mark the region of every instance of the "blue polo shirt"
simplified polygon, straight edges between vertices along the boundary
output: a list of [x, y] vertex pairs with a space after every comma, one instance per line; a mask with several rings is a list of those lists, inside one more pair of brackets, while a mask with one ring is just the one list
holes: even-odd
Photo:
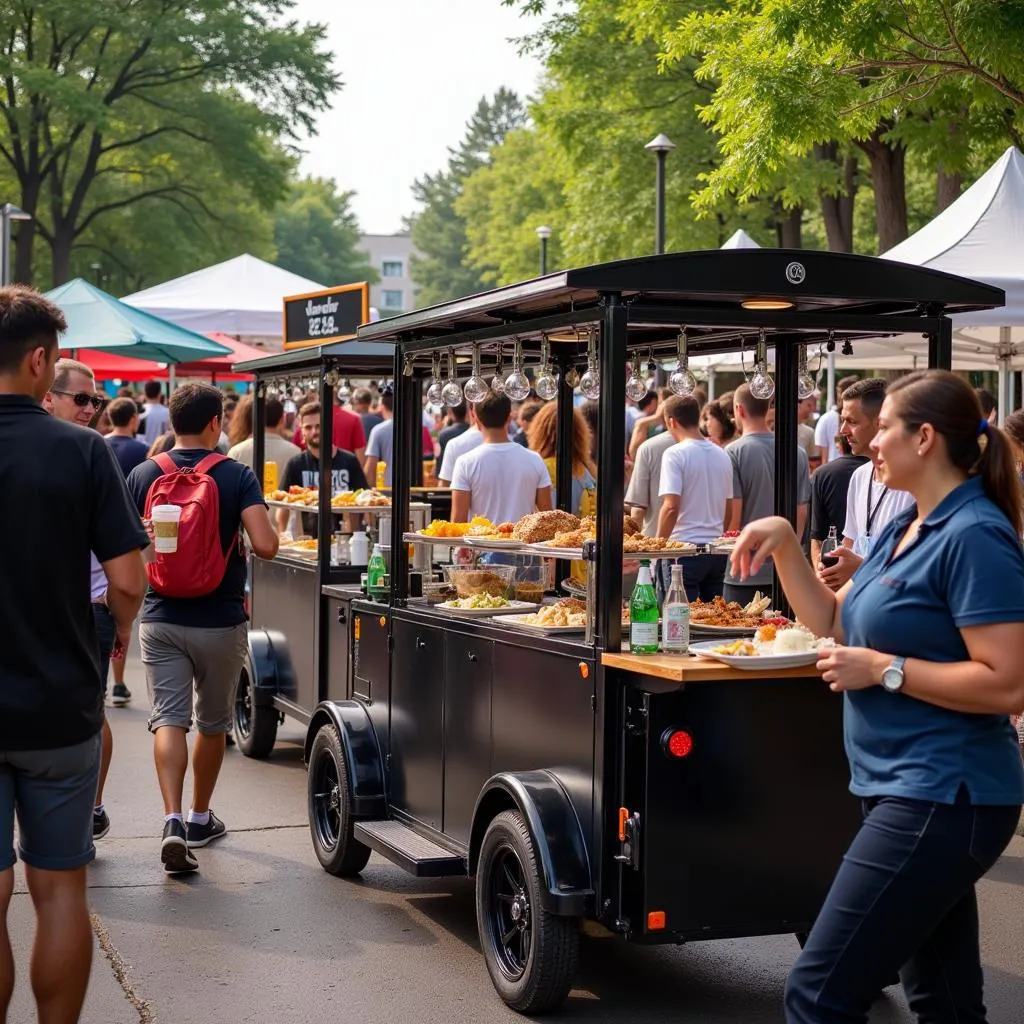
[[[915, 506], [892, 520], [877, 537], [843, 604], [842, 618], [847, 645], [933, 662], [955, 662], [971, 660], [959, 628], [1024, 620], [1024, 555], [1020, 540], [1003, 513], [985, 496], [981, 479], [974, 476], [951, 492], [921, 525], [916, 540], [895, 559], [892, 553], [917, 513]], [[851, 791], [861, 797], [893, 796], [946, 804], [953, 803], [961, 786], [965, 786], [974, 805], [1006, 805], [1024, 802], [1024, 775], [1015, 732], [1005, 714], [970, 714], [944, 709], [902, 693], [890, 693], [880, 686], [845, 693], [845, 742], [852, 773]]]

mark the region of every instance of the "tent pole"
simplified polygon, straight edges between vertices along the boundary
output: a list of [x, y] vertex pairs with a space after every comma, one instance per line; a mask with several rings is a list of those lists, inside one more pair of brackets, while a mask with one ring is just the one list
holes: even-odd
[[835, 401], [836, 377], [836, 356], [834, 350], [827, 353], [827, 384], [826, 411], [829, 411]]
[[715, 369], [712, 367], [708, 369], [707, 376], [707, 397], [709, 401], [714, 400], [716, 396], [716, 380]]
[[176, 390], [176, 379], [175, 364], [171, 363], [168, 367], [168, 398]]
[[999, 327], [999, 357], [998, 361], [999, 369], [998, 405], [997, 410], [999, 427], [1003, 426], [1013, 404], [1012, 386], [1011, 359], [1011, 327]]

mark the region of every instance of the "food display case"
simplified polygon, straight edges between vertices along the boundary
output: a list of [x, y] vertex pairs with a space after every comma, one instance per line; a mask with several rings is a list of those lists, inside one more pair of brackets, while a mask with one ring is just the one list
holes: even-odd
[[[859, 818], [843, 752], [840, 703], [809, 664], [772, 670], [738, 656], [736, 668], [692, 655], [632, 654], [623, 642], [623, 579], [637, 559], [697, 555], [699, 549], [664, 550], [654, 539], [630, 537], [623, 506], [627, 366], [670, 362], [685, 381], [687, 352], [748, 351], [762, 378], [773, 346], [776, 406], [775, 511], [795, 522], [797, 499], [797, 398], [807, 349], [902, 333], [927, 334], [931, 365], [950, 365], [952, 313], [1001, 304], [999, 289], [928, 270], [852, 255], [768, 249], [678, 253], [566, 271], [363, 326], [357, 339], [366, 345], [394, 345], [395, 419], [390, 594], [386, 608], [353, 599], [349, 632], [350, 696], [322, 700], [312, 711], [307, 734], [308, 810], [314, 851], [325, 869], [342, 877], [359, 873], [374, 850], [416, 876], [472, 876], [483, 959], [500, 998], [523, 1014], [551, 1010], [563, 1001], [572, 985], [581, 920], [597, 923], [628, 942], [667, 943], [809, 930]], [[419, 468], [422, 401], [442, 353], [491, 379], [501, 361], [528, 368], [558, 400], [555, 488], [561, 529], [550, 518], [533, 522], [410, 525]], [[583, 381], [599, 398], [597, 513], [590, 521], [570, 518], [573, 389]], [[544, 565], [542, 602], [554, 609], [572, 593], [571, 626], [517, 620], [514, 608], [487, 606], [495, 591], [516, 598], [502, 564]], [[456, 583], [459, 567], [485, 595], [466, 608], [445, 607], [435, 587]], [[785, 617], [785, 597], [776, 590], [770, 603]]]

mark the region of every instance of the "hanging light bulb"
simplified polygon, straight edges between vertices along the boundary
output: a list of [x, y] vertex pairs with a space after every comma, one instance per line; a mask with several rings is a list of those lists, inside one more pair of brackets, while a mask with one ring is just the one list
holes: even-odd
[[499, 343], [497, 354], [497, 360], [495, 373], [490, 382], [490, 389], [496, 394], [503, 394], [505, 386], [505, 379], [503, 363], [503, 350]]
[[337, 390], [337, 396], [339, 403], [343, 404], [347, 403], [351, 399], [352, 393], [351, 382], [347, 379], [342, 381]]
[[541, 348], [541, 362], [540, 371], [535, 382], [534, 389], [539, 398], [545, 401], [550, 401], [557, 397], [558, 391], [558, 377], [550, 363], [550, 348], [548, 338], [542, 335]]
[[763, 327], [760, 331], [755, 358], [755, 372], [749, 384], [751, 394], [755, 399], [766, 400], [772, 398], [775, 392], [775, 386], [774, 381], [767, 371], [767, 357], [766, 332]]
[[596, 333], [593, 329], [589, 334], [588, 345], [587, 368], [580, 380], [579, 387], [585, 398], [589, 400], [597, 400], [600, 395], [601, 384], [600, 373], [597, 362]]
[[669, 376], [668, 385], [673, 394], [682, 397], [690, 396], [696, 388], [697, 382], [693, 374], [688, 368], [688, 345], [687, 334], [685, 328], [680, 331], [677, 341], [677, 348], [678, 368]]
[[815, 380], [808, 373], [807, 361], [808, 359], [806, 345], [799, 346], [798, 361], [797, 392], [799, 400], [806, 399], [813, 395], [816, 388]]
[[631, 363], [631, 370], [630, 375], [626, 382], [625, 389], [627, 397], [634, 402], [640, 402], [648, 394], [648, 387], [646, 381], [640, 376], [639, 369], [639, 360], [634, 352], [634, 357]]
[[480, 351], [478, 346], [474, 346], [472, 358], [472, 375], [467, 381], [463, 389], [466, 401], [475, 404], [481, 402], [487, 397], [489, 389], [487, 381], [481, 376]]
[[456, 370], [455, 349], [449, 349], [448, 356], [448, 374], [447, 379], [442, 389], [442, 400], [448, 407], [455, 407], [463, 402], [463, 391], [455, 379]]
[[440, 377], [440, 353], [432, 352], [431, 375], [427, 385], [426, 394], [427, 401], [431, 404], [436, 406], [442, 404], [442, 396], [443, 382]]
[[513, 359], [513, 369], [504, 382], [504, 392], [511, 401], [522, 401], [528, 397], [531, 390], [530, 381], [522, 369], [522, 348], [520, 340], [516, 338]]

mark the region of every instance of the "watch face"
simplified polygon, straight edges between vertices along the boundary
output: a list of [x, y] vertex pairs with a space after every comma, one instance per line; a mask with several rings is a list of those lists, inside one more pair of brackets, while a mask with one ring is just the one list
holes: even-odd
[[903, 674], [900, 670], [893, 668], [889, 668], [884, 672], [881, 680], [884, 688], [892, 692], [897, 691], [903, 686]]

